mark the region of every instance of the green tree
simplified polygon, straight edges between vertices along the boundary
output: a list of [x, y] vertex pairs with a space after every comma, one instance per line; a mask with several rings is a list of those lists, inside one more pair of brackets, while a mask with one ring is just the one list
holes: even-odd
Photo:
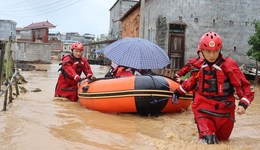
[[254, 35], [253, 35], [249, 38], [248, 43], [250, 45], [252, 45], [251, 49], [248, 50], [247, 54], [248, 56], [256, 61], [256, 76], [254, 85], [256, 85], [256, 84], [258, 80], [258, 64], [260, 61], [260, 22], [258, 21], [256, 21], [254, 22], [255, 26], [255, 31], [256, 31]]

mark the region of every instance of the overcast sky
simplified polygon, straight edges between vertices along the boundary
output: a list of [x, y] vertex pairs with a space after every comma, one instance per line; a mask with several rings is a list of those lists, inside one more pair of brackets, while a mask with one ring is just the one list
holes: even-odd
[[109, 18], [110, 14], [109, 10], [117, 0], [45, 0], [0, 0], [0, 19], [16, 21], [17, 27], [24, 27], [34, 22], [40, 22], [48, 20], [52, 24], [56, 25], [56, 28], [50, 30], [53, 31], [60, 31], [61, 33], [68, 32], [79, 32], [80, 34], [89, 33], [97, 35], [103, 34], [107, 34], [109, 29]]

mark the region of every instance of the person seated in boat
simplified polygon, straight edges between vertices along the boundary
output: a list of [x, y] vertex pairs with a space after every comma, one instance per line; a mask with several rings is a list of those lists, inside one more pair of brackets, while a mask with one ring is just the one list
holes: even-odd
[[118, 65], [116, 63], [112, 62], [111, 65], [111, 67], [107, 74], [106, 73], [105, 77], [124, 77], [137, 75], [141, 75], [141, 73], [136, 69], [129, 67]]
[[116, 70], [115, 77], [125, 77], [137, 75], [141, 75], [141, 73], [136, 69], [129, 67], [123, 66], [119, 66], [114, 70]]
[[110, 78], [111, 77], [115, 77], [115, 74], [117, 70], [118, 65], [116, 63], [112, 62], [111, 63], [111, 67], [106, 74], [105, 77]]
[[58, 99], [59, 97], [63, 98], [67, 98], [69, 100], [74, 102], [78, 101], [78, 83], [83, 82], [85, 78], [81, 78], [82, 71], [85, 74], [86, 78], [90, 79], [95, 79], [95, 78], [92, 71], [90, 66], [86, 58], [82, 56], [83, 52], [83, 46], [80, 42], [76, 42], [71, 45], [71, 49], [72, 53], [69, 55], [64, 56], [62, 59], [61, 68], [58, 70], [62, 72], [59, 75], [55, 90], [55, 96], [54, 94], [55, 99]]

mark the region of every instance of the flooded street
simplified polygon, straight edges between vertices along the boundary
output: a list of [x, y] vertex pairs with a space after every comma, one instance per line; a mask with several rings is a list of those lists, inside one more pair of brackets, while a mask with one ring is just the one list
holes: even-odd
[[[185, 112], [178, 114], [167, 114], [156, 117], [142, 117], [137, 115], [127, 114], [107, 114], [85, 109], [79, 103], [71, 102], [67, 102], [53, 101], [54, 90], [59, 73], [57, 71], [59, 68], [58, 62], [51, 64], [37, 65], [37, 68], [46, 69], [48, 71], [21, 71], [20, 73], [24, 76], [28, 83], [18, 86], [23, 86], [30, 91], [25, 93], [21, 93], [19, 97], [14, 100], [13, 103], [8, 105], [8, 111], [4, 112], [0, 112], [0, 150], [58, 150], [117, 150], [128, 149], [135, 150], [139, 149], [156, 150], [163, 150], [186, 149], [190, 150], [199, 149], [205, 149], [252, 150], [259, 149], [260, 145], [260, 89], [257, 88], [254, 102], [248, 109], [245, 115], [237, 116], [235, 126], [229, 141], [224, 143], [222, 142], [217, 145], [208, 145], [198, 144], [197, 128], [194, 122], [192, 113], [190, 109]], [[91, 65], [92, 69], [96, 77], [103, 77], [109, 68], [105, 67], [101, 68], [96, 65]], [[30, 92], [37, 88], [41, 88], [42, 92]], [[3, 103], [3, 95], [0, 100], [1, 110]]]

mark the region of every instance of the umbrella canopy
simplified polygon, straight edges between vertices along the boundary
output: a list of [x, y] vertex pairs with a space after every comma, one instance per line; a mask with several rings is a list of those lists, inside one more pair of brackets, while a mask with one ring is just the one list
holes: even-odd
[[96, 51], [95, 49], [95, 53], [104, 53], [104, 51], [102, 50], [97, 49]]
[[145, 39], [139, 38], [131, 38], [129, 37], [116, 41], [104, 48], [104, 53], [106, 57], [112, 60], [116, 64], [130, 67], [138, 69], [160, 69], [164, 67], [170, 63], [169, 57], [167, 55], [164, 50], [157, 45]]

